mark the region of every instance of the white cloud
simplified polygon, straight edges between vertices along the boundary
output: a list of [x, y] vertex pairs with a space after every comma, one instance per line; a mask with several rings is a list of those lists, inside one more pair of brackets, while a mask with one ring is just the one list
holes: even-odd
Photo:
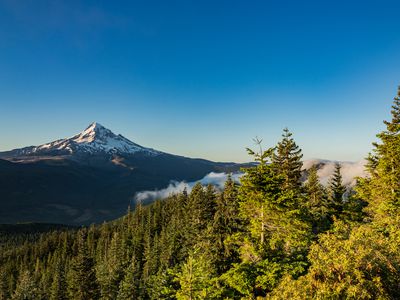
[[343, 183], [344, 185], [353, 186], [356, 182], [355, 177], [366, 177], [367, 173], [365, 170], [365, 165], [366, 161], [362, 160], [357, 162], [340, 162], [325, 160], [314, 159], [312, 160], [308, 160], [303, 163], [303, 169], [309, 169], [312, 165], [319, 164], [318, 171], [317, 173], [322, 184], [327, 185], [333, 173], [335, 168], [335, 164], [338, 163], [341, 165], [341, 172]]
[[[182, 181], [180, 182], [176, 181], [172, 181], [166, 188], [158, 190], [138, 192], [135, 196], [135, 201], [142, 202], [147, 202], [158, 199], [162, 199], [174, 194], [182, 192], [185, 189], [190, 193], [194, 185], [198, 182], [204, 185], [212, 184], [216, 186], [217, 188], [222, 189], [228, 177], [228, 173], [219, 173], [211, 172], [204, 177], [198, 181], [192, 182], [188, 182]], [[240, 173], [235, 173], [231, 175], [234, 181], [238, 182], [241, 175]]]
[[[198, 181], [193, 182], [177, 181], [172, 181], [165, 189], [138, 192], [135, 196], [135, 201], [144, 203], [159, 199], [163, 199], [171, 195], [179, 193], [186, 189], [189, 194], [194, 185], [198, 182], [204, 185], [213, 184], [219, 189], [222, 189], [228, 177], [228, 173], [219, 173], [211, 172]], [[341, 172], [343, 180], [343, 184], [351, 186], [355, 184], [355, 177], [364, 177], [367, 175], [364, 168], [365, 164], [364, 160], [357, 162], [338, 162], [341, 166]], [[309, 169], [312, 165], [319, 164], [318, 175], [322, 184], [327, 185], [334, 171], [335, 167], [336, 161], [314, 159], [312, 160], [307, 160], [303, 162], [303, 169]], [[242, 173], [235, 173], [231, 175], [235, 182], [239, 182]]]

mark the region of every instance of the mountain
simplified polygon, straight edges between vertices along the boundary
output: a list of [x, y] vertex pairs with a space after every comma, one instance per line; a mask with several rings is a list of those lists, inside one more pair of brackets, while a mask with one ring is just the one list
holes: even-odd
[[63, 223], [76, 225], [111, 220], [123, 214], [129, 205], [134, 205], [132, 201], [137, 192], [164, 188], [172, 181], [197, 181], [210, 172], [226, 172], [236, 171], [243, 165], [232, 163], [223, 163], [200, 159], [195, 159], [171, 154], [138, 145], [121, 135], [117, 135], [98, 123], [93, 123], [83, 131], [69, 138], [62, 139], [38, 146], [31, 146], [0, 153], [0, 223], [35, 222]]
[[158, 155], [163, 153], [134, 143], [121, 135], [117, 135], [97, 122], [94, 122], [87, 127], [84, 131], [70, 138], [62, 139], [38, 146], [32, 146], [0, 153], [0, 157], [13, 158], [18, 158], [28, 156], [34, 156], [38, 157], [43, 156], [53, 156], [72, 155], [76, 156], [95, 155], [110, 155], [123, 154], [132, 155], [138, 153], [142, 153], [148, 155]]

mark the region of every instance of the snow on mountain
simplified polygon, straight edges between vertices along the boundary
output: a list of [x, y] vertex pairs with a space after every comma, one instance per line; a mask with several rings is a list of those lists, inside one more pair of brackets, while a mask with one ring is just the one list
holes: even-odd
[[18, 151], [18, 154], [30, 155], [54, 153], [71, 154], [97, 154], [101, 153], [112, 154], [134, 154], [139, 152], [154, 156], [162, 153], [161, 152], [141, 146], [129, 140], [121, 135], [117, 135], [97, 122], [94, 122], [82, 132], [69, 138], [59, 140], [49, 143], [34, 147], [23, 148]]

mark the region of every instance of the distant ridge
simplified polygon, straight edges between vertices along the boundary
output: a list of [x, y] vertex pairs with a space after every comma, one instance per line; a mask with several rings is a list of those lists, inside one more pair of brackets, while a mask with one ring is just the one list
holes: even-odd
[[139, 145], [120, 135], [115, 133], [95, 121], [81, 132], [69, 138], [60, 139], [43, 145], [26, 147], [0, 153], [0, 223], [31, 222], [46, 222], [78, 225], [96, 223], [114, 219], [124, 214], [129, 205], [134, 206], [133, 198], [137, 192], [164, 188], [172, 181], [197, 181], [211, 172], [233, 172], [239, 170], [244, 164], [214, 162], [203, 159], [195, 159], [166, 153]]

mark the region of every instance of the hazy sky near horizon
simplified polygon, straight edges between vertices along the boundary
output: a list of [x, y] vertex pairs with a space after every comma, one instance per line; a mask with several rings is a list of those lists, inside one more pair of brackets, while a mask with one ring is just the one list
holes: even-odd
[[221, 161], [249, 161], [244, 147], [252, 146], [252, 138], [257, 136], [263, 139], [265, 147], [274, 145], [279, 139], [283, 128], [289, 127], [306, 158], [322, 158], [342, 160], [358, 160], [365, 157], [376, 134], [383, 128], [382, 120], [389, 118], [390, 105], [400, 82], [400, 1], [392, 1], [150, 1], [0, 0], [0, 151], [30, 145], [35, 145], [74, 135], [96, 121], [142, 145], [172, 153]]

